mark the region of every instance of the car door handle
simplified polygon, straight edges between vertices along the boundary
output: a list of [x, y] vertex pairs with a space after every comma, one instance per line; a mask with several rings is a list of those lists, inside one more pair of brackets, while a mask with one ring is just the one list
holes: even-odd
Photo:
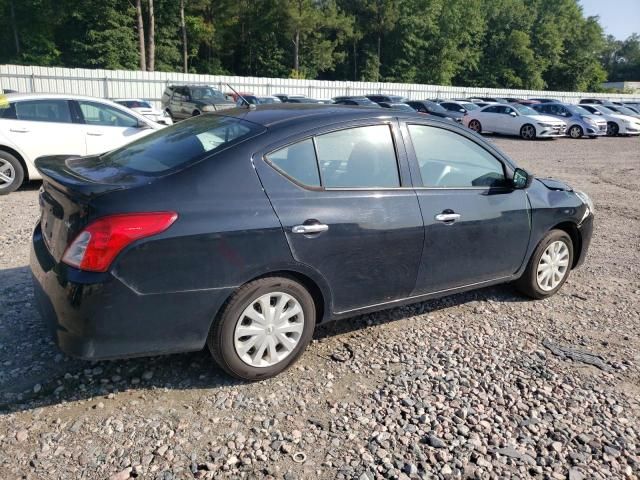
[[316, 223], [316, 224], [301, 225], [297, 225], [292, 228], [292, 233], [301, 234], [307, 234], [318, 233], [326, 231], [330, 228], [328, 225]]
[[26, 128], [11, 128], [9, 129], [11, 132], [18, 133], [27, 133], [30, 131]]
[[442, 214], [437, 214], [435, 217], [436, 220], [442, 222], [449, 224], [451, 224], [460, 219], [461, 215], [456, 213], [440, 213]]
[[91, 131], [87, 132], [87, 135], [92, 136], [103, 136], [104, 134], [103, 132]]

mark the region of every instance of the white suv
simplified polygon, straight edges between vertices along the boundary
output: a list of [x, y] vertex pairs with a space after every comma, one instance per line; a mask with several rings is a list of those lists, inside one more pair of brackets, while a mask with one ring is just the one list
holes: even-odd
[[0, 195], [9, 193], [15, 190], [25, 181], [41, 179], [40, 175], [33, 162], [39, 157], [53, 155], [81, 156], [99, 154], [112, 150], [164, 127], [111, 101], [91, 97], [51, 94], [10, 94], [0, 97]]

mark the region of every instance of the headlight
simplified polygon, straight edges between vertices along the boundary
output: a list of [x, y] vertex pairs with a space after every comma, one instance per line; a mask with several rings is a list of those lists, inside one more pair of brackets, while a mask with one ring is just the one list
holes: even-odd
[[593, 125], [597, 125], [597, 122], [593, 119], [592, 118], [583, 116], [584, 117], [581, 117], [585, 122], [590, 124]]
[[[574, 192], [579, 199], [586, 205], [591, 213], [595, 213], [595, 210], [593, 202], [589, 196], [585, 193], [581, 191], [574, 191]], [[585, 216], [588, 216], [588, 211], [587, 213]]]
[[216, 109], [214, 105], [204, 105], [201, 110], [205, 112], [211, 112], [216, 110]]
[[549, 128], [553, 127], [553, 125], [548, 123], [544, 123], [538, 122], [537, 124], [542, 127]]

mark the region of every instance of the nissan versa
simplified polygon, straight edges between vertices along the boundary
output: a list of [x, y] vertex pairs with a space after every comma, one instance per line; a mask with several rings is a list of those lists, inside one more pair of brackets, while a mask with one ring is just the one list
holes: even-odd
[[90, 360], [198, 350], [207, 345], [216, 361], [230, 374], [249, 381], [274, 376], [296, 361], [311, 340], [315, 324], [489, 285], [513, 281], [528, 296], [540, 299], [558, 292], [573, 268], [583, 263], [592, 234], [593, 206], [589, 197], [556, 180], [535, 179], [476, 133], [452, 123], [421, 115], [334, 105], [282, 104], [202, 115], [159, 131], [107, 154], [85, 157], [43, 157], [36, 162], [44, 180], [40, 195], [41, 217], [32, 237], [31, 266], [39, 310], [55, 331], [56, 342], [65, 353]]

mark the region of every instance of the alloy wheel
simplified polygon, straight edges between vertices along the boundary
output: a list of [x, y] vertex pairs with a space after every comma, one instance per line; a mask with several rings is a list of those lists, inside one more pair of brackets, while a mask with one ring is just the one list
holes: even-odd
[[580, 126], [574, 125], [569, 131], [569, 135], [573, 138], [575, 139], [583, 137], [582, 136], [582, 130]]
[[273, 292], [261, 296], [250, 303], [244, 310], [238, 319], [234, 332], [234, 347], [237, 354], [244, 363], [253, 367], [270, 367], [282, 361], [289, 356], [300, 342], [304, 328], [304, 313], [299, 301], [292, 296], [282, 292]]
[[607, 135], [610, 136], [615, 136], [619, 133], [619, 129], [618, 125], [614, 122], [609, 122], [607, 125]]
[[478, 133], [480, 133], [481, 129], [481, 127], [480, 123], [476, 120], [472, 120], [469, 124], [469, 128], [474, 131]]
[[569, 250], [565, 242], [558, 240], [547, 246], [538, 263], [536, 274], [537, 283], [540, 289], [547, 292], [555, 289], [563, 281], [569, 270]]
[[522, 138], [527, 140], [531, 140], [535, 138], [536, 134], [535, 128], [531, 125], [526, 125], [522, 126], [521, 132], [521, 136]]
[[14, 182], [16, 175], [15, 169], [12, 164], [8, 161], [4, 159], [0, 158], [0, 190], [9, 186]]

